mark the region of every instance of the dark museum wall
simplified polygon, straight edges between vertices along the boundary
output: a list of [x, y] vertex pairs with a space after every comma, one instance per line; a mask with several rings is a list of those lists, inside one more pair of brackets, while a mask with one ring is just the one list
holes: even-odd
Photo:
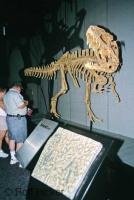
[[[58, 58], [66, 51], [87, 48], [85, 34], [88, 27], [95, 24], [105, 26], [114, 33], [122, 44], [122, 52], [123, 64], [120, 71], [116, 74], [115, 78], [117, 90], [121, 98], [121, 102], [117, 103], [115, 98], [111, 93], [97, 94], [92, 94], [92, 107], [97, 116], [101, 117], [104, 121], [93, 124], [93, 128], [134, 138], [134, 121], [133, 117], [134, 109], [134, 77], [134, 69], [133, 65], [134, 51], [134, 1], [132, 0], [100, 0], [63, 0], [51, 1], [51, 5], [42, 7], [33, 11], [34, 15], [30, 16], [30, 14], [25, 16], [25, 20], [23, 23], [21, 18], [18, 18], [18, 23], [19, 37], [15, 34], [11, 28], [7, 32], [5, 44], [8, 46], [8, 53], [6, 61], [1, 55], [0, 60], [1, 64], [4, 62], [5, 67], [8, 59], [9, 73], [9, 82], [16, 80], [25, 80], [27, 84], [27, 92], [33, 101], [33, 106], [38, 109], [40, 113], [46, 113], [49, 109], [48, 103], [53, 91], [54, 95], [60, 88], [60, 78], [58, 73], [56, 80], [53, 81], [43, 80], [32, 78], [24, 79], [23, 74], [23, 69], [32, 66], [45, 65]], [[69, 92], [59, 98], [58, 109], [62, 119], [78, 123], [83, 125], [90, 126], [90, 122], [87, 116], [84, 100], [85, 92], [85, 83], [81, 80], [79, 80], [80, 88], [74, 87], [71, 78], [67, 76], [69, 87]], [[30, 9], [30, 4], [28, 8]]]

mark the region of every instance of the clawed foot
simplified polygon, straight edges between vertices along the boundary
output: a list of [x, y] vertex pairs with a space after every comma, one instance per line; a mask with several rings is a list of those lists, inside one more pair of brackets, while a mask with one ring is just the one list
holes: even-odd
[[51, 108], [50, 112], [54, 117], [59, 118], [60, 118], [60, 114], [58, 114], [55, 110], [54, 112]]
[[51, 106], [50, 113], [57, 118], [61, 117], [59, 116], [61, 115], [57, 113], [56, 108], [56, 103], [57, 101], [52, 99], [51, 102]]
[[95, 116], [94, 113], [88, 112], [89, 119], [94, 123], [98, 121], [98, 122], [102, 122], [103, 120]]

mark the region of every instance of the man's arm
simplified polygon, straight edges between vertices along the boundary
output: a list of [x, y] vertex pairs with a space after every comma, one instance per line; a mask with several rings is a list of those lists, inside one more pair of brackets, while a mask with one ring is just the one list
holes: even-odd
[[28, 101], [24, 100], [22, 105], [18, 106], [18, 108], [22, 109], [26, 107], [27, 107], [28, 103]]

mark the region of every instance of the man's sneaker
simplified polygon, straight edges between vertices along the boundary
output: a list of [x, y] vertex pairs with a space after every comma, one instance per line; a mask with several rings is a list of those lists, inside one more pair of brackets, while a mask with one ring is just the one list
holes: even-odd
[[3, 158], [7, 158], [8, 156], [9, 155], [2, 150], [0, 150], [0, 157]]
[[10, 163], [12, 165], [17, 163], [19, 161], [14, 157], [15, 158], [11, 158]]

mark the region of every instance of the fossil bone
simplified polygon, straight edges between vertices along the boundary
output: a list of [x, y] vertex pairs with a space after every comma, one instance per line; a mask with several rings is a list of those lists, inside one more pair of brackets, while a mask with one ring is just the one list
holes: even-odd
[[114, 39], [113, 35], [104, 29], [98, 26], [90, 26], [86, 32], [87, 42], [88, 46], [89, 44], [89, 49], [79, 50], [72, 52], [67, 52], [61, 56], [60, 60], [53, 62], [49, 65], [40, 67], [30, 67], [25, 69], [24, 72], [25, 76], [30, 76], [40, 78], [51, 78], [56, 75], [57, 72], [60, 71], [61, 77], [61, 88], [59, 92], [51, 98], [51, 106], [50, 113], [56, 117], [60, 117], [57, 111], [57, 102], [59, 97], [64, 94], [68, 91], [68, 87], [66, 79], [66, 75], [68, 72], [72, 79], [75, 86], [79, 86], [78, 78], [82, 78], [86, 83], [86, 88], [85, 101], [88, 115], [91, 121], [96, 122], [94, 121], [100, 120], [94, 113], [91, 108], [91, 92], [100, 93], [106, 90], [112, 91], [112, 93], [117, 97], [118, 103], [120, 100], [119, 96], [115, 88], [116, 84], [114, 80], [114, 75], [118, 70], [121, 64], [119, 57], [119, 48], [117, 40]]

